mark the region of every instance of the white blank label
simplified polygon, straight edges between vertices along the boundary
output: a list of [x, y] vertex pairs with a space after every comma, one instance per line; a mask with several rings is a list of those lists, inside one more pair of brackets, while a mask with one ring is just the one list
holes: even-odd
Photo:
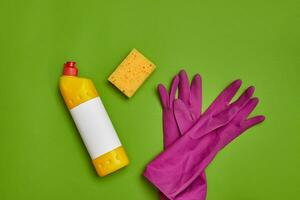
[[86, 147], [87, 148], [91, 158], [94, 159], [122, 145], [121, 144], [119, 139], [115, 131], [107, 113], [99, 97], [96, 97], [77, 106], [70, 110], [72, 116], [83, 140]]

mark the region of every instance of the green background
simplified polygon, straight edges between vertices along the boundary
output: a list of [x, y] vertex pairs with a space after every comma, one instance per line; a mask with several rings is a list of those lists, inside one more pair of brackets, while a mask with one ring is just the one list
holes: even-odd
[[[0, 92], [0, 200], [23, 199], [96, 199], [128, 199], [132, 200], [157, 199], [157, 190], [141, 176], [144, 166], [162, 149], [162, 133], [161, 110], [155, 86], [160, 82], [169, 85], [172, 76], [182, 68], [186, 69], [190, 77], [198, 71], [203, 77], [203, 85], [204, 107], [207, 107], [220, 91], [233, 79], [240, 78], [244, 81], [243, 88], [253, 84], [256, 88], [256, 94], [261, 101], [254, 114], [264, 114], [268, 118], [264, 123], [248, 131], [222, 151], [207, 169], [208, 183], [208, 200], [265, 200], [298, 199], [300, 182], [300, 147], [299, 110], [300, 94], [299, 90], [300, 60], [300, 4], [298, 0], [208, 1], [135, 0], [105, 1], [26, 0], [22, 1], [2, 0], [0, 4]], [[97, 177], [80, 137], [58, 91], [58, 82], [63, 63], [71, 59], [77, 61], [81, 76], [93, 79], [117, 131], [129, 155], [131, 163], [127, 168], [104, 178]], [[136, 48], [157, 65], [157, 69], [131, 100], [127, 99], [105, 80], [132, 48]]]

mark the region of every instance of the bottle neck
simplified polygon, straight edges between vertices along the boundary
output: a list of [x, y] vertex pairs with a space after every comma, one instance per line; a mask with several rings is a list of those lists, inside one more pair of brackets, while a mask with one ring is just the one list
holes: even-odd
[[72, 61], [69, 61], [64, 64], [63, 75], [70, 76], [77, 76], [78, 74], [78, 69], [76, 67], [76, 62]]

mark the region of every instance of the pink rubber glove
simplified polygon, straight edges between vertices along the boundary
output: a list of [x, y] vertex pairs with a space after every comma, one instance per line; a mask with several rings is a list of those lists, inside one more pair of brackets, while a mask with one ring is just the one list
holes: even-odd
[[[186, 130], [188, 123], [190, 129], [194, 122], [200, 117], [202, 104], [202, 86], [201, 77], [199, 74], [195, 74], [190, 87], [188, 78], [185, 71], [181, 70], [179, 74], [179, 79], [176, 75], [173, 79], [169, 95], [166, 89], [161, 83], [158, 87], [158, 90], [162, 106], [163, 114], [163, 122], [164, 144], [164, 150], [171, 144], [179, 138]], [[206, 197], [206, 190], [207, 192], [205, 172], [203, 172], [189, 187], [176, 196], [176, 200], [180, 200], [189, 199], [189, 200], [198, 199], [204, 200]], [[181, 123], [182, 127], [178, 127], [174, 117], [173, 103], [175, 99], [175, 95], [178, 87], [178, 98], [181, 99], [184, 104], [185, 114], [188, 116], [181, 116]], [[161, 200], [169, 199], [162, 194], [161, 196]], [[186, 119], [182, 118], [185, 117]]]
[[[248, 88], [240, 97], [238, 100], [231, 104], [229, 103], [241, 85], [241, 81], [237, 80], [224, 90], [192, 128], [188, 130], [186, 134], [179, 139], [162, 153], [147, 166], [144, 175], [151, 182], [170, 199], [176, 199], [174, 198], [192, 184], [197, 177], [198, 177], [221, 149], [248, 128], [264, 120], [264, 116], [258, 116], [247, 120], [247, 117], [257, 105], [258, 99], [250, 99], [254, 91], [253, 87]], [[182, 107], [182, 100], [176, 100], [174, 106], [175, 109]], [[178, 114], [177, 121], [180, 118]]]

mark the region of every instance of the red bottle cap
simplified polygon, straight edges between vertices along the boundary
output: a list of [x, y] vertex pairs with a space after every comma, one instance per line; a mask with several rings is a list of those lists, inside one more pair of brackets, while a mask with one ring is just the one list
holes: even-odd
[[63, 75], [72, 76], [77, 76], [78, 74], [78, 70], [75, 65], [76, 65], [76, 62], [72, 61], [69, 61], [64, 64]]

